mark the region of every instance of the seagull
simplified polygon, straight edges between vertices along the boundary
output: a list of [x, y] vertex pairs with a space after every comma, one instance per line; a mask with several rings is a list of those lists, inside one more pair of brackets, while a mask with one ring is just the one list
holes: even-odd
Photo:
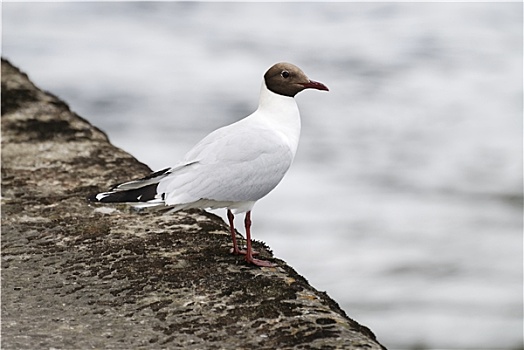
[[[156, 171], [143, 178], [119, 184], [109, 190], [90, 197], [92, 201], [107, 203], [123, 202], [130, 203], [137, 208], [169, 209], [169, 212], [193, 208], [209, 209], [226, 208], [233, 245], [232, 254], [244, 255], [246, 263], [262, 267], [272, 267], [277, 266], [269, 261], [253, 258], [258, 253], [253, 251], [251, 241], [251, 211], [255, 203], [265, 196], [277, 186], [290, 167], [297, 151], [301, 127], [299, 110], [294, 98], [296, 94], [306, 89], [329, 90], [324, 84], [309, 79], [302, 70], [293, 64], [282, 62], [274, 65], [268, 69], [263, 78], [257, 110], [248, 116], [234, 123], [215, 130], [200, 141], [175, 166]], [[234, 214], [245, 213], [246, 250], [240, 249], [237, 243], [234, 222]]]

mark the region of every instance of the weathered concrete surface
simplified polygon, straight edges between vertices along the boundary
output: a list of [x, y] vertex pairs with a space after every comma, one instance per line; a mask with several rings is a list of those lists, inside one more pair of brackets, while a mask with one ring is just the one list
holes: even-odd
[[[242, 259], [228, 254], [230, 240], [226, 225], [220, 218], [202, 211], [182, 212], [168, 217], [155, 213], [139, 215], [122, 206], [110, 208], [90, 205], [84, 197], [115, 183], [147, 174], [151, 169], [110, 144], [104, 133], [70, 111], [67, 105], [57, 98], [36, 88], [22, 72], [2, 60], [2, 331], [1, 344], [3, 349], [85, 348], [258, 349], [382, 349], [370, 330], [347, 317], [337, 304], [324, 293], [315, 290], [285, 262], [274, 258], [278, 268], [256, 268], [245, 265]], [[263, 245], [255, 244], [267, 259], [271, 255]]]

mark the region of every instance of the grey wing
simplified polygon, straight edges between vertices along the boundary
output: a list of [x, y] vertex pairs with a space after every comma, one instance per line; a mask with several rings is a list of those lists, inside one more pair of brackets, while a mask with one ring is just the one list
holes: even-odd
[[184, 162], [186, 166], [181, 166], [160, 182], [158, 188], [158, 193], [165, 193], [165, 200], [167, 205], [171, 205], [194, 202], [203, 199], [237, 202], [246, 201], [256, 201], [270, 192], [281, 180], [291, 165], [293, 158], [293, 154], [289, 146], [279, 135], [268, 129], [241, 130], [237, 132], [223, 128], [212, 133], [193, 148], [186, 156]]

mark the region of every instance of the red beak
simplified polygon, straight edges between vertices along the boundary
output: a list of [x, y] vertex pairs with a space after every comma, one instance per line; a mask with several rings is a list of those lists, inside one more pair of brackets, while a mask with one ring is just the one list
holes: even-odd
[[300, 84], [306, 88], [310, 88], [320, 90], [329, 91], [328, 87], [323, 84], [322, 83], [311, 80], [307, 83], [302, 83]]

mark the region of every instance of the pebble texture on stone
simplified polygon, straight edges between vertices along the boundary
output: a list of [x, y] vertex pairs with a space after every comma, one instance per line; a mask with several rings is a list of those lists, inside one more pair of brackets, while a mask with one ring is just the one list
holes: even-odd
[[150, 349], [383, 349], [371, 331], [348, 317], [331, 298], [315, 289], [282, 260], [271, 258], [270, 249], [258, 241], [254, 246], [265, 257], [279, 264], [276, 268], [258, 268], [246, 265], [242, 258], [228, 254], [230, 239], [227, 225], [218, 217], [200, 210], [181, 212], [169, 216], [158, 213], [137, 214], [124, 205], [92, 205], [84, 198], [113, 184], [149, 174], [150, 169], [122, 150], [111, 145], [104, 133], [77, 115], [60, 99], [35, 87], [26, 75], [2, 59], [1, 101], [2, 153], [2, 301], [1, 345], [3, 349], [85, 349], [89, 348]]

